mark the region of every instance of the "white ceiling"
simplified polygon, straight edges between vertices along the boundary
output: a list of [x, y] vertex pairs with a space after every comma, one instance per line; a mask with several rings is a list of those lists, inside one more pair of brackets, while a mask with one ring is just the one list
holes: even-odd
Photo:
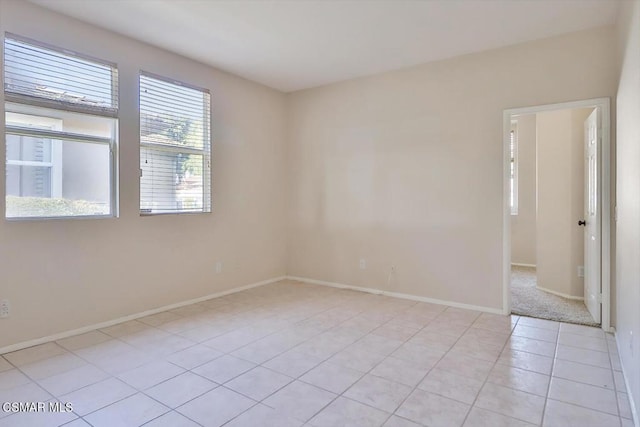
[[361, 0], [323, 1], [300, 0], [280, 1], [136, 0], [30, 0], [35, 3], [96, 25], [166, 49], [283, 91], [292, 91], [479, 51], [614, 23], [618, 5], [617, 0], [435, 0], [413, 1], [396, 0], [368, 1]]

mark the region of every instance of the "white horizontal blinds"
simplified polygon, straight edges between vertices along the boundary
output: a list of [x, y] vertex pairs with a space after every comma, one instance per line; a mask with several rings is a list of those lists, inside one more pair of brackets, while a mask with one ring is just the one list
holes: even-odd
[[141, 175], [140, 190], [140, 206], [142, 214], [194, 212], [210, 212], [210, 95], [208, 91], [146, 73], [140, 73], [140, 141], [141, 145], [140, 160]]
[[515, 170], [515, 134], [514, 130], [510, 130], [510, 158], [511, 170], [510, 168], [511, 175], [511, 179], [513, 179]]
[[74, 111], [111, 116], [117, 116], [118, 101], [117, 72], [115, 65], [85, 57], [66, 50], [54, 48], [12, 35], [6, 34], [4, 46], [4, 66], [5, 76], [4, 87], [7, 100], [17, 102], [48, 107], [68, 109]]

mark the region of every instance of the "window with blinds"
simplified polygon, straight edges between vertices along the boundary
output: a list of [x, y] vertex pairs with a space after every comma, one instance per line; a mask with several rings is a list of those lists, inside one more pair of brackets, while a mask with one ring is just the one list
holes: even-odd
[[4, 42], [4, 69], [6, 161], [5, 214], [6, 218], [45, 218], [99, 216], [113, 216], [115, 212], [115, 159], [118, 104], [117, 72], [116, 65], [10, 34], [6, 34]]
[[518, 145], [517, 122], [512, 122], [510, 133], [510, 201], [511, 215], [517, 215], [518, 213]]
[[210, 119], [210, 95], [208, 90], [197, 88], [186, 84], [143, 72], [140, 76], [140, 210], [142, 215], [157, 214], [211, 212]]

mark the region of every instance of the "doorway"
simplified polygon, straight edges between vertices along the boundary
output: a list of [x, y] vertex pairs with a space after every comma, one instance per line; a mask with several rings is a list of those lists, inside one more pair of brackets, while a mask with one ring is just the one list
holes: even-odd
[[503, 286], [504, 312], [562, 321], [593, 325], [601, 324], [604, 330], [609, 330], [610, 314], [609, 300], [610, 178], [609, 99], [595, 99], [583, 101], [504, 110], [504, 203]]

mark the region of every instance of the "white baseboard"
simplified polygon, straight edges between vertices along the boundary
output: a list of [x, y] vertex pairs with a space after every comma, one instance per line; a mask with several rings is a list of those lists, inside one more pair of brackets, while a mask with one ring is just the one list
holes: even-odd
[[511, 266], [524, 267], [536, 268], [537, 266], [534, 264], [516, 263], [512, 262], [511, 265]]
[[265, 285], [286, 279], [286, 275], [235, 288], [172, 304], [103, 322], [39, 338], [18, 343], [0, 348], [0, 354], [8, 353], [37, 345], [70, 337], [76, 335], [107, 327], [166, 311], [201, 302], [211, 299], [239, 292], [253, 288]]
[[543, 287], [537, 286], [536, 285], [536, 289], [561, 297], [572, 300], [580, 301], [584, 301], [584, 298], [582, 297], [573, 296], [559, 292], [548, 289]]
[[295, 276], [287, 276], [287, 280], [293, 280], [308, 283], [332, 287], [336, 288], [353, 290], [380, 295], [416, 301], [449, 306], [453, 307], [478, 311], [495, 314], [503, 315], [502, 309], [493, 308], [473, 305], [419, 296], [408, 294], [392, 292], [372, 288], [360, 287], [338, 283], [319, 280]]
[[[620, 362], [626, 390], [633, 419], [634, 426], [640, 426], [640, 419], [631, 390], [622, 360], [620, 358]], [[619, 355], [621, 354], [620, 349], [620, 344], [617, 333], [615, 335], [616, 346]]]

